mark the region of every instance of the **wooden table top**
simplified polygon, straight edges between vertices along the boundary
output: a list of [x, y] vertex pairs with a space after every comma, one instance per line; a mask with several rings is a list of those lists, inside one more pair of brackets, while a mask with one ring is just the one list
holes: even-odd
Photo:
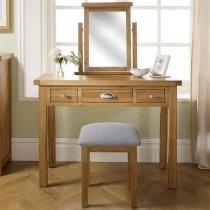
[[98, 85], [103, 86], [153, 86], [180, 86], [182, 85], [182, 81], [170, 77], [168, 78], [152, 78], [152, 77], [148, 75], [144, 77], [136, 77], [132, 75], [72, 75], [65, 75], [64, 77], [60, 78], [57, 77], [56, 74], [47, 73], [42, 75], [33, 81], [35, 85], [44, 86], [94, 86]]

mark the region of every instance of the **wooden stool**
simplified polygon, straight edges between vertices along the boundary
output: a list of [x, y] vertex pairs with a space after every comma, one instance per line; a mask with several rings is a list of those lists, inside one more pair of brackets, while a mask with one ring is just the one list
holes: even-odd
[[102, 123], [94, 123], [83, 126], [81, 130], [79, 139], [79, 143], [82, 147], [82, 207], [88, 207], [88, 186], [90, 182], [90, 152], [127, 152], [128, 154], [129, 183], [129, 185], [131, 188], [131, 207], [134, 208], [137, 206], [136, 198], [137, 186], [137, 146], [141, 144], [140, 139], [137, 129], [133, 126], [129, 124], [123, 123], [106, 122]]

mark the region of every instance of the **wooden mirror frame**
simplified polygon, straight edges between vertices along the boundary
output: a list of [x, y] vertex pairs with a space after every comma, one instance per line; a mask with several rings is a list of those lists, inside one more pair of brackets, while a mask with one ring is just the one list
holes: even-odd
[[10, 13], [11, 0], [0, 0], [1, 1], [0, 4], [4, 4], [2, 5], [6, 4], [5, 11], [2, 10], [4, 10], [3, 6], [2, 9], [1, 7], [0, 14], [2, 11], [4, 15], [4, 11], [5, 13], [5, 17], [2, 17], [5, 19], [5, 23], [4, 25], [0, 25], [0, 32], [4, 31], [5, 30], [9, 30], [11, 28]]
[[[80, 68], [78, 73], [76, 74], [130, 74], [131, 62], [131, 28], [130, 9], [131, 5], [132, 7], [132, 2], [102, 2], [100, 3], [82, 3], [82, 7], [84, 7], [84, 71]], [[126, 16], [126, 49], [127, 65], [124, 67], [118, 66], [120, 67], [90, 67], [89, 64], [89, 18], [90, 12], [94, 12], [95, 11], [120, 11], [125, 12]], [[79, 46], [80, 50], [83, 44], [81, 39], [81, 35], [79, 35], [80, 39], [79, 44]], [[79, 50], [79, 54], [83, 57], [83, 51]], [[79, 33], [81, 33], [81, 24], [79, 27]]]

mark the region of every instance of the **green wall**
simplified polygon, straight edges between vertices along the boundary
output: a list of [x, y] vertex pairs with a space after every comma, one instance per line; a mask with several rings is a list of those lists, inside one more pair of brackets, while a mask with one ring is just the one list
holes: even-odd
[[[83, 125], [87, 123], [101, 121], [119, 121], [131, 123], [137, 126], [141, 133], [142, 139], [159, 138], [159, 108], [115, 108], [95, 107], [71, 108], [63, 107], [61, 108], [57, 108], [56, 116], [57, 120], [56, 131], [57, 129], [57, 137], [69, 138], [68, 137], [74, 138], [78, 137], [80, 128]], [[14, 58], [12, 62], [12, 138], [25, 138], [38, 137], [38, 102], [34, 102], [18, 101], [18, 63], [17, 59], [18, 45], [18, 39], [15, 20], [17, 20], [16, 15], [16, 11], [13, 11], [14, 17], [13, 29], [7, 33], [0, 33], [0, 53], [14, 53]], [[180, 102], [178, 105], [178, 139], [190, 139], [190, 102]]]

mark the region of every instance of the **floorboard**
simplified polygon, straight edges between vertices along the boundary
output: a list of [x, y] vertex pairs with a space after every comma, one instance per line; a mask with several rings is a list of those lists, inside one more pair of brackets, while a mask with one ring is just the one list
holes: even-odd
[[[81, 172], [80, 163], [76, 162], [65, 162], [59, 163], [57, 168], [49, 169], [49, 188], [39, 188], [38, 171], [38, 162], [11, 162], [6, 166], [0, 179], [0, 210], [81, 210]], [[145, 210], [210, 210], [210, 171], [197, 169], [196, 165], [190, 164], [178, 164], [178, 185], [177, 190], [167, 189], [167, 170], [159, 170], [157, 163], [138, 163], [138, 196], [137, 200], [138, 209]], [[128, 186], [127, 165], [126, 163], [91, 163], [91, 186], [89, 189], [89, 206], [88, 210], [126, 210], [130, 209], [130, 195]]]

